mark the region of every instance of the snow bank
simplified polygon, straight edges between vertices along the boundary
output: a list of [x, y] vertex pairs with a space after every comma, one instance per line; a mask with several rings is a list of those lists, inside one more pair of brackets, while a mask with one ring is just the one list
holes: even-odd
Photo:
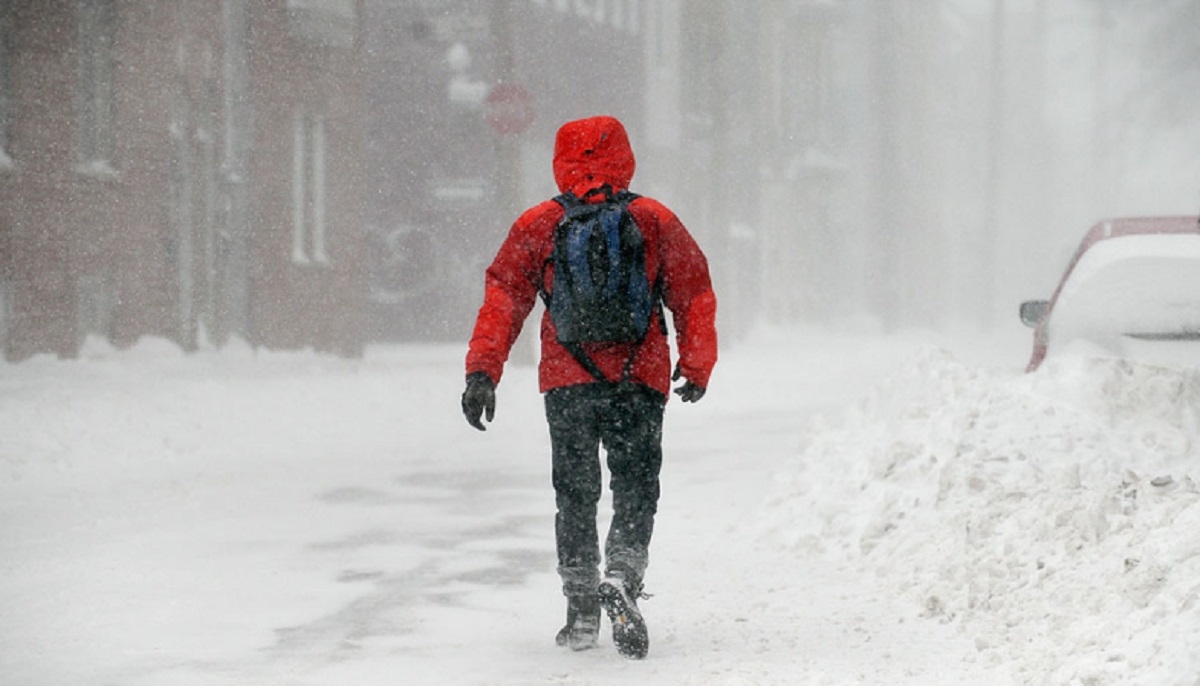
[[927, 619], [955, 623], [974, 640], [986, 664], [1012, 663], [1016, 680], [1032, 684], [1139, 684], [1196, 686], [1200, 668], [1200, 487], [1200, 372], [1095, 358], [1063, 357], [1034, 374], [1018, 376], [970, 367], [937, 350], [928, 349], [881, 383], [836, 426], [818, 426], [794, 465], [783, 473], [765, 512], [765, 536], [802, 556], [822, 555], [860, 565], [918, 605]]

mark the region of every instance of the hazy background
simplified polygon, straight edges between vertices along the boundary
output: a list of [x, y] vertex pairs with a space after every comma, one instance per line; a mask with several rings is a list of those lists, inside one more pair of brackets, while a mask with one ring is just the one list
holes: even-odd
[[[476, 172], [478, 186], [507, 190], [481, 172], [479, 150], [497, 150], [489, 163], [517, 197], [478, 209], [442, 208], [419, 220], [403, 202], [380, 202], [373, 227], [424, 235], [431, 270], [445, 254], [466, 249], [450, 286], [416, 309], [379, 315], [391, 335], [463, 335], [481, 294], [481, 273], [518, 210], [554, 194], [549, 157], [555, 128], [568, 118], [598, 113], [615, 113], [629, 124], [639, 162], [633, 189], [658, 197], [676, 210], [708, 251], [718, 286], [724, 330], [735, 335], [756, 323], [847, 322], [877, 326], [1013, 326], [1018, 300], [1049, 295], [1077, 241], [1092, 223], [1112, 215], [1194, 213], [1200, 208], [1200, 179], [1196, 165], [1200, 119], [1190, 115], [1200, 96], [1200, 3], [1079, 0], [848, 0], [841, 2], [623, 1], [437, 2], [373, 0], [367, 31], [372, 52], [404, 55], [410, 69], [398, 74], [395, 58], [375, 74], [371, 117], [386, 130], [372, 133], [377, 164], [381, 199], [398, 188], [427, 189], [431, 176], [461, 181]], [[530, 88], [537, 117], [519, 136], [497, 136], [472, 113], [469, 92], [449, 84], [475, 79], [483, 84], [512, 78]], [[429, 80], [428, 98], [446, 101], [457, 123], [427, 106], [425, 125], [410, 96], [413, 81]], [[422, 61], [402, 46], [430, 26]], [[447, 284], [414, 264], [417, 284]], [[440, 319], [448, 301], [461, 316]]]
[[1189, 0], [231, 0], [194, 4], [168, 0], [0, 0], [0, 342], [9, 361], [44, 353], [75, 357], [89, 335], [125, 348], [146, 336], [166, 337], [189, 351], [241, 338], [253, 346], [359, 354], [372, 341], [466, 341], [482, 296], [483, 272], [520, 211], [557, 193], [550, 169], [554, 132], [568, 119], [606, 113], [623, 119], [639, 160], [632, 190], [661, 199], [681, 217], [711, 258], [724, 345], [758, 325], [817, 324], [872, 330], [1016, 327], [1019, 300], [1049, 295], [1079, 238], [1094, 222], [1118, 214], [1195, 214], [1199, 209], [1200, 2]]

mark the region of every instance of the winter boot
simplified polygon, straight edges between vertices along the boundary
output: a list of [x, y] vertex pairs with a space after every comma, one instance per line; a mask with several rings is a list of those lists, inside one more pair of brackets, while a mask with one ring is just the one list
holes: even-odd
[[622, 656], [633, 659], [642, 659], [647, 655], [649, 645], [648, 632], [643, 618], [637, 606], [637, 600], [641, 593], [641, 585], [626, 580], [626, 575], [611, 570], [600, 583], [598, 590], [599, 599], [612, 623], [614, 645]]
[[600, 604], [598, 598], [592, 594], [588, 596], [569, 596], [566, 623], [556, 636], [556, 645], [568, 647], [576, 651], [586, 650], [596, 646], [598, 637], [600, 620]]

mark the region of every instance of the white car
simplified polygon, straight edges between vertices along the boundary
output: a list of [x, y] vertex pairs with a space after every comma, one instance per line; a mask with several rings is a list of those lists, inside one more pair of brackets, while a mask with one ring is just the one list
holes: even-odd
[[1094, 225], [1083, 238], [1050, 300], [1025, 301], [1020, 307], [1021, 322], [1034, 328], [1034, 347], [1026, 371], [1035, 371], [1048, 356], [1079, 343], [1113, 356], [1155, 363], [1200, 367], [1200, 223], [1196, 216], [1114, 218]]

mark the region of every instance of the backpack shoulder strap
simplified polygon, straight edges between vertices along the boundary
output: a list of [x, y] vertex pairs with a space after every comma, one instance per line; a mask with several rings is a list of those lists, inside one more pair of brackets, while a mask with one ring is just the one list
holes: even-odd
[[643, 196], [628, 190], [621, 190], [613, 196], [613, 200], [623, 206], [627, 206], [635, 200]]
[[[658, 314], [660, 332], [664, 335], [668, 334], [663, 307], [663, 280], [661, 258], [660, 254], [659, 267], [651, 284], [651, 296], [654, 303], [654, 309]], [[628, 208], [629, 204], [643, 196], [626, 189], [617, 193], [614, 199], [621, 203], [622, 207]], [[631, 214], [629, 218], [633, 225], [638, 226]]]
[[567, 210], [582, 204], [582, 200], [569, 191], [565, 192], [551, 199]]
[[[589, 193], [585, 198], [595, 193], [603, 193], [606, 201], [612, 203], [616, 203], [624, 207], [642, 196], [629, 190], [623, 190], [615, 193], [606, 185]], [[589, 205], [583, 199], [569, 191], [567, 191], [551, 199], [561, 206], [569, 213], [571, 209]]]
[[608, 381], [601, 370], [591, 358], [583, 349], [580, 343], [560, 343], [576, 360], [580, 365], [594, 377], [597, 381], [604, 382]]

